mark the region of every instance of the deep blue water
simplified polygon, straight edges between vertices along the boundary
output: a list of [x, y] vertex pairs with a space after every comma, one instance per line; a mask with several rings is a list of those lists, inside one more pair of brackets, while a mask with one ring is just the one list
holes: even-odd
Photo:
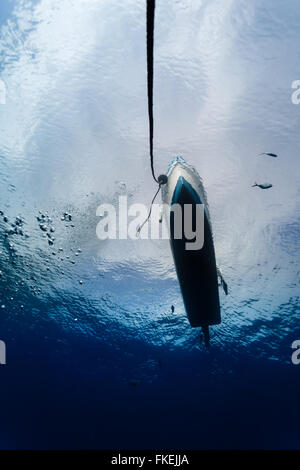
[[[240, 355], [234, 371], [225, 373], [233, 357], [227, 353], [219, 357], [213, 349], [206, 353], [179, 352], [148, 346], [138, 341], [124, 339], [118, 342], [118, 348], [111, 346], [103, 346], [100, 341], [93, 338], [83, 339], [79, 333], [65, 331], [50, 321], [46, 321], [32, 332], [32, 325], [24, 325], [6, 342], [10, 352], [8, 357], [9, 365], [1, 371], [1, 424], [1, 448], [226, 448], [298, 448], [299, 396], [299, 374], [296, 366], [284, 366], [266, 359], [254, 360], [251, 356], [251, 350]], [[142, 382], [136, 386], [129, 385], [128, 380], [142, 377]], [[220, 368], [216, 373], [213, 366], [217, 360]], [[288, 347], [278, 353], [289, 355]], [[41, 308], [40, 313], [46, 315], [48, 311]]]
[[[300, 9], [297, 2], [221, 0], [205, 1], [157, 1], [155, 65], [155, 149], [157, 172], [164, 172], [174, 155], [180, 154], [199, 171], [206, 189], [212, 218], [217, 262], [230, 288], [228, 297], [221, 291], [222, 323], [212, 329], [211, 349], [206, 350], [200, 333], [188, 325], [167, 240], [97, 240], [97, 208], [102, 201], [117, 205], [119, 195], [128, 195], [130, 201], [149, 204], [155, 189], [148, 166], [144, 2], [45, 0], [30, 3], [2, 1], [1, 6], [1, 79], [6, 83], [6, 105], [0, 105], [0, 211], [0, 307], [0, 340], [6, 341], [7, 365], [0, 365], [0, 449], [81, 448], [130, 448], [243, 449], [248, 448], [299, 449], [299, 408], [300, 366], [291, 364], [292, 342], [300, 338], [299, 315], [300, 182], [299, 145], [300, 107], [291, 103], [291, 82], [299, 78]], [[55, 240], [52, 246], [39, 226], [40, 211], [51, 216]], [[16, 217], [21, 217], [23, 235], [11, 233]], [[250, 187], [254, 182], [274, 184], [268, 191]], [[264, 151], [278, 153], [277, 159], [257, 154]], [[65, 211], [72, 213], [72, 221], [61, 220]]]

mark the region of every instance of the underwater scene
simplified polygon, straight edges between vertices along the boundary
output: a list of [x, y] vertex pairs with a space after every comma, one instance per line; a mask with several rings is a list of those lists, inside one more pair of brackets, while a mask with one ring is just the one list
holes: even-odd
[[[149, 163], [149, 131], [147, 89], [146, 2], [138, 0], [1, 0], [0, 12], [0, 449], [299, 449], [300, 391], [300, 254], [300, 6], [298, 0], [156, 0], [155, 17], [153, 106], [154, 120], [154, 166], [156, 175], [166, 174], [175, 163], [195, 169], [200, 198], [205, 199], [207, 230], [211, 230], [212, 278], [206, 276], [202, 262], [192, 261], [203, 275], [199, 286], [180, 278], [181, 261], [176, 261], [168, 237], [151, 236], [149, 223], [141, 226], [157, 188]], [[209, 341], [204, 328], [191, 327], [185, 293], [196, 295], [200, 313], [207, 307], [208, 279], [218, 280], [220, 320], [209, 324]], [[110, 237], [103, 237], [103, 215], [112, 210]], [[130, 226], [139, 207], [145, 208], [135, 225]], [[155, 206], [151, 221], [160, 217]], [[165, 200], [157, 194], [156, 205]], [[129, 227], [124, 233], [120, 219]]]

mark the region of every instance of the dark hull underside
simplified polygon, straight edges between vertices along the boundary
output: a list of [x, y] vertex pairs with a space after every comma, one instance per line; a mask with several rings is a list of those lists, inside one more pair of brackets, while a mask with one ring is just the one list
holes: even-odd
[[[204, 244], [202, 248], [198, 250], [186, 250], [185, 243], [192, 241], [185, 238], [182, 221], [182, 239], [174, 239], [174, 215], [172, 210], [170, 213], [170, 239], [172, 252], [185, 307], [191, 327], [206, 327], [210, 325], [221, 323], [220, 312], [217, 272], [212, 234], [210, 224], [205, 213], [204, 222]], [[172, 204], [180, 204], [182, 208], [182, 214], [184, 214], [184, 204], [191, 204], [193, 207], [193, 228], [195, 224], [196, 211], [195, 206], [202, 203], [198, 194], [188, 182], [183, 177], [179, 177], [177, 182], [172, 199]]]

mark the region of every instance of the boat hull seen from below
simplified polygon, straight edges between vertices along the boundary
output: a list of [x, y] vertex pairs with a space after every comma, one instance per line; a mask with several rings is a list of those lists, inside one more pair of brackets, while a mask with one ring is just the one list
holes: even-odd
[[[209, 214], [205, 192], [200, 178], [197, 172], [192, 168], [181, 158], [177, 157], [171, 165], [167, 173], [168, 181], [162, 188], [162, 198], [164, 206], [164, 216], [169, 227], [171, 248], [184, 303], [189, 322], [192, 327], [202, 327], [204, 332], [208, 333], [208, 326], [221, 323], [218, 284], [218, 278], [212, 232]], [[191, 240], [186, 237], [184, 224], [187, 205], [190, 205], [193, 232], [196, 228], [196, 208], [198, 204], [203, 204], [202, 231], [204, 238], [199, 249], [186, 249]], [[177, 220], [175, 226], [176, 212], [172, 207], [175, 203], [181, 207], [182, 217]], [[181, 225], [182, 238], [178, 238], [178, 220]]]

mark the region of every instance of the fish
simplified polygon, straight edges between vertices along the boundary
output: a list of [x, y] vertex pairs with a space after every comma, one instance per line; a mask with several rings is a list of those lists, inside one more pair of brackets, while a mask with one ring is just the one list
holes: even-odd
[[228, 295], [228, 286], [224, 279], [222, 277], [221, 282], [221, 284], [224, 291], [225, 295]]
[[258, 155], [265, 155], [275, 158], [279, 157], [277, 156], [279, 155], [272, 153], [268, 152], [264, 152]]
[[217, 273], [218, 277], [220, 280], [220, 285], [221, 285], [223, 289], [225, 294], [228, 295], [228, 286], [221, 273], [220, 269], [217, 266]]
[[266, 183], [258, 184], [255, 181], [255, 184], [251, 186], [254, 187], [256, 186], [262, 189], [268, 189], [274, 186], [270, 183]]

